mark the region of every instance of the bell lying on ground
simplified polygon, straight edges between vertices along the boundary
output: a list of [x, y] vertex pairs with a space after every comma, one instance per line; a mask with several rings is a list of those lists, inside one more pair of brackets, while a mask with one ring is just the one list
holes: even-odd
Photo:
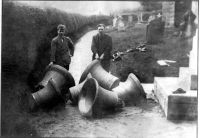
[[131, 73], [128, 77], [126, 81], [124, 82], [120, 82], [119, 86], [111, 90], [114, 92], [118, 95], [119, 98], [125, 102], [125, 104], [135, 104], [140, 100], [142, 99], [140, 98], [146, 98], [146, 95], [141, 84], [140, 83], [140, 82], [135, 75]]
[[78, 107], [81, 114], [86, 117], [91, 117], [97, 114], [103, 110], [103, 109], [107, 109], [119, 107], [123, 107], [124, 105], [123, 101], [120, 99], [118, 97], [117, 93], [107, 90], [99, 86], [99, 85], [96, 79], [92, 78], [88, 78], [90, 79], [87, 79], [83, 86], [81, 91], [79, 95]]
[[34, 100], [36, 105], [34, 106], [45, 106], [45, 105], [50, 103], [54, 101], [53, 100], [59, 97], [61, 99], [63, 99], [62, 95], [60, 91], [56, 86], [55, 82], [51, 79], [50, 79], [45, 87], [36, 92], [32, 94], [32, 96]]
[[116, 77], [110, 74], [106, 71], [105, 71], [101, 65], [100, 60], [96, 60], [98, 59], [94, 60], [93, 60], [91, 64], [88, 66], [87, 67], [82, 74], [79, 82], [80, 83], [84, 81], [88, 74], [89, 73], [91, 73], [92, 77], [96, 79], [101, 87], [105, 88], [106, 89], [110, 90], [118, 86], [120, 81], [119, 78]]
[[36, 92], [32, 94], [32, 95], [35, 101], [38, 106], [43, 106], [41, 105], [55, 103], [57, 102], [52, 99], [57, 99], [61, 101], [66, 100], [65, 96], [67, 92], [68, 92], [70, 87], [75, 86], [75, 82], [74, 79], [70, 73], [64, 68], [58, 65], [54, 65], [56, 64], [49, 66], [43, 79], [38, 85], [41, 88]]
[[42, 88], [46, 86], [49, 80], [52, 78], [55, 83], [55, 85], [60, 91], [65, 93], [66, 91], [67, 93], [67, 89], [71, 87], [75, 86], [75, 82], [74, 79], [70, 73], [64, 68], [58, 65], [54, 64], [50, 66], [49, 65], [47, 69], [46, 68], [46, 72], [45, 75], [43, 79], [37, 86], [38, 87]]

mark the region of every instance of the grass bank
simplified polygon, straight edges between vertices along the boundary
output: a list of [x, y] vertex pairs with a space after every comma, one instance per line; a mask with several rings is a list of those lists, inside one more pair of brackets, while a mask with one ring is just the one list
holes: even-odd
[[[121, 61], [112, 62], [112, 66], [111, 70], [113, 74], [120, 78], [123, 82], [126, 80], [129, 73], [134, 73], [138, 77], [141, 82], [146, 83], [152, 83], [155, 76], [163, 77], [166, 76], [178, 76], [179, 68], [180, 67], [188, 66], [189, 59], [187, 55], [189, 52], [190, 48], [186, 40], [184, 40], [174, 35], [175, 30], [177, 29], [171, 28], [165, 30], [165, 35], [164, 33], [163, 41], [157, 44], [146, 44], [147, 52], [139, 52], [137, 51], [123, 56]], [[145, 42], [146, 26], [141, 24], [139, 24], [134, 27], [131, 27], [124, 31], [119, 32], [116, 30], [108, 33], [113, 39], [113, 51], [125, 51], [130, 48], [137, 48], [137, 42]], [[164, 59], [176, 61], [177, 62], [169, 65], [171, 66], [161, 66], [156, 62], [159, 60], [164, 60]]]

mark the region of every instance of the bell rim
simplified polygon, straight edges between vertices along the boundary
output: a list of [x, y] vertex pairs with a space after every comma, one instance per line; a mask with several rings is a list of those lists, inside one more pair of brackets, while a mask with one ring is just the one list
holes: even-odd
[[34, 99], [35, 102], [38, 107], [40, 105], [36, 97], [35, 96], [37, 92], [31, 94], [33, 99]]
[[115, 77], [117, 78], [112, 78], [115, 79], [114, 83], [109, 86], [109, 90], [111, 90], [119, 86], [120, 82], [119, 78]]
[[146, 95], [142, 86], [138, 78], [132, 73], [130, 73], [128, 77], [129, 78], [133, 79], [138, 87], [140, 91], [141, 94], [145, 94], [146, 97]]
[[[46, 73], [50, 71], [55, 71], [59, 73], [65, 78], [66, 82], [68, 82], [67, 84], [69, 85], [67, 85], [69, 90], [70, 86], [71, 87], [75, 86], [75, 81], [71, 73], [68, 71], [63, 67], [59, 65], [55, 64], [54, 64], [50, 66], [48, 66], [50, 67], [45, 70]], [[44, 80], [41, 81], [36, 85], [39, 86], [45, 87], [50, 79], [46, 81], [45, 82], [44, 84]]]
[[55, 64], [54, 64], [49, 67], [51, 68], [47, 68], [49, 69], [45, 72], [47, 72], [51, 70], [56, 71], [60, 73], [64, 76], [66, 81], [68, 81], [68, 79], [71, 80], [69, 81], [73, 83], [71, 87], [74, 86], [75, 86], [75, 81], [73, 77], [69, 71], [63, 67], [59, 65]]
[[87, 111], [88, 112], [82, 112], [82, 110], [80, 110], [80, 102], [79, 101], [80, 101], [82, 97], [81, 98], [82, 91], [81, 91], [79, 96], [78, 106], [79, 110], [83, 116], [88, 116], [86, 117], [92, 116], [92, 114], [90, 115], [89, 113], [92, 113], [93, 107], [95, 103], [98, 96], [98, 91], [99, 93], [98, 88], [99, 90], [99, 85], [96, 79], [94, 78], [88, 78], [84, 84], [82, 88], [83, 88], [85, 84], [87, 84], [88, 81], [92, 80], [94, 82], [96, 90], [95, 91], [95, 95], [91, 105]]

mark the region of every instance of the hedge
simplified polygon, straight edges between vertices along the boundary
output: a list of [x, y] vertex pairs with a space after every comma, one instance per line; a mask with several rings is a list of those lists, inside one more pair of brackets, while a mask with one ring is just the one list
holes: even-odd
[[2, 11], [2, 71], [13, 75], [17, 73], [25, 74], [25, 76], [30, 76], [30, 72], [33, 75], [30, 77], [30, 81], [34, 81], [34, 77], [38, 79], [37, 75], [40, 76], [40, 72], [45, 68], [49, 61], [50, 51], [50, 45], [52, 38], [56, 36], [57, 32], [56, 28], [58, 24], [66, 24], [66, 35], [77, 32], [81, 28], [87, 25], [99, 22], [103, 20], [107, 20], [109, 18], [106, 16], [85, 16], [78, 14], [66, 13], [66, 12], [51, 8], [47, 9], [40, 9], [35, 7], [27, 6], [23, 6], [16, 3], [10, 2], [3, 2]]

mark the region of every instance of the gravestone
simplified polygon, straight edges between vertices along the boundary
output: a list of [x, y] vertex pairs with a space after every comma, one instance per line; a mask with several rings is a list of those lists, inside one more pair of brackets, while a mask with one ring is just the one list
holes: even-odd
[[133, 17], [134, 16], [130, 15], [128, 17], [128, 22], [133, 22]]
[[157, 18], [151, 21], [150, 22], [147, 26], [146, 29], [146, 39], [147, 43], [151, 44], [155, 44], [162, 41], [163, 36], [164, 32], [164, 24], [165, 24], [162, 20], [162, 18]]
[[123, 20], [121, 19], [123, 18], [119, 18], [118, 23], [118, 27], [117, 25], [118, 31], [124, 31], [125, 29], [125, 24]]
[[116, 27], [117, 26], [117, 22], [118, 18], [116, 17], [114, 17], [113, 20], [113, 27]]

